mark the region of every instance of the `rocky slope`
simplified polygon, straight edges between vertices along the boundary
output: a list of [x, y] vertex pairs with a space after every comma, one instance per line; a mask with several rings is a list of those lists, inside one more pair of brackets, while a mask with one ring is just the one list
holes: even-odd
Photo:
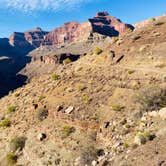
[[[44, 54], [49, 53], [50, 59], [44, 58], [38, 60], [42, 62], [44, 67], [48, 61], [54, 66], [57, 65], [49, 74], [47, 73], [33, 77], [27, 85], [14, 91], [0, 100], [0, 134], [0, 165], [4, 166], [14, 164], [26, 166], [45, 166], [50, 165], [73, 166], [121, 166], [123, 165], [164, 166], [166, 162], [166, 150], [165, 146], [166, 140], [166, 74], [166, 16], [132, 32], [128, 31], [115, 38], [103, 42], [108, 42], [106, 47], [101, 47], [93, 45], [94, 49], [87, 49], [86, 55], [82, 56], [74, 62], [70, 61], [61, 64], [53, 63], [51, 59], [57, 60], [54, 56], [59, 54], [55, 50], [50, 54], [49, 50], [52, 47], [44, 48]], [[68, 45], [72, 48], [79, 48], [78, 45]], [[41, 48], [36, 52], [42, 52]], [[59, 52], [66, 51], [65, 48]], [[39, 63], [39, 69], [42, 63]]]
[[[13, 65], [6, 63], [3, 64], [13, 67], [9, 67], [5, 70], [1, 70], [1, 73], [7, 73], [9, 75], [3, 74], [3, 80], [7, 80], [3, 83], [7, 85], [5, 89], [1, 85], [0, 92], [0, 97], [17, 87], [16, 81], [17, 79], [13, 82], [13, 78], [17, 78], [17, 76], [19, 71], [19, 76], [23, 77], [22, 86], [27, 76], [30, 78], [34, 75], [52, 72], [55, 67], [52, 63], [55, 59], [60, 59], [60, 63], [69, 56], [64, 55], [68, 54], [72, 55], [68, 58], [72, 61], [85, 54], [90, 50], [92, 50], [94, 43], [103, 41], [106, 37], [110, 37], [117, 36], [129, 30], [134, 30], [133, 26], [126, 24], [122, 23], [119, 19], [112, 17], [106, 12], [99, 12], [93, 19], [89, 19], [89, 21], [84, 23], [69, 22], [62, 26], [50, 32], [47, 32], [38, 27], [34, 29], [24, 32], [15, 32], [7, 39], [0, 39], [0, 56], [5, 56], [11, 59]], [[43, 61], [44, 53], [48, 53], [49, 49], [49, 53], [54, 54], [56, 58], [53, 59], [48, 57], [44, 57], [44, 59], [48, 59]], [[41, 61], [46, 63], [51, 62], [51, 65], [47, 64], [47, 67], [42, 65], [40, 69], [40, 63], [38, 63], [40, 59]], [[38, 62], [28, 65], [25, 69], [26, 64], [31, 61], [32, 57], [32, 62]], [[39, 48], [41, 53], [39, 55], [35, 48]], [[37, 66], [40, 70], [36, 70], [33, 66]], [[31, 53], [27, 57], [26, 55], [33, 50], [35, 51]], [[55, 49], [58, 56], [54, 53]], [[73, 46], [69, 46], [71, 44], [74, 42]], [[76, 50], [74, 54], [72, 50]], [[35, 57], [30, 56], [35, 54]], [[1, 63], [6, 62], [1, 60]], [[66, 52], [67, 49], [71, 51]]]

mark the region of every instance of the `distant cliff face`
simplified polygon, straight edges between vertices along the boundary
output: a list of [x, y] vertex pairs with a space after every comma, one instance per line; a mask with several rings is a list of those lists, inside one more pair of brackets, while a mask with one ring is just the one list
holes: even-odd
[[106, 12], [98, 12], [95, 17], [90, 19], [86, 22], [82, 23], [79, 23], [74, 21], [66, 23], [62, 26], [53, 30], [54, 31], [48, 32], [44, 31], [40, 28], [38, 28], [28, 31], [22, 33], [20, 32], [14, 32], [9, 38], [8, 45], [15, 49], [17, 51], [23, 54], [25, 54], [34, 49], [41, 46], [42, 45], [52, 45], [56, 46], [63, 45], [73, 42], [86, 40], [91, 39], [93, 40], [97, 34], [111, 37], [116, 36], [126, 31], [126, 29], [130, 29], [132, 30], [135, 28], [131, 25], [122, 23], [119, 19], [116, 18], [111, 16]]
[[93, 33], [98, 33], [102, 35], [108, 36], [110, 37], [117, 36], [122, 33], [126, 31], [126, 29], [130, 29], [132, 30], [135, 28], [134, 27], [128, 24], [125, 24], [120, 21], [120, 20], [114, 17], [108, 16], [110, 15], [106, 12], [98, 12], [94, 18], [88, 20], [88, 22], [82, 23], [81, 24], [76, 22], [69, 22], [65, 24], [64, 25], [64, 26], [57, 28], [49, 33], [45, 36], [45, 42], [44, 40], [45, 45], [59, 45], [76, 41], [91, 38], [93, 37]]
[[44, 36], [49, 32], [44, 31], [40, 28], [36, 28], [36, 29], [24, 32], [25, 33], [15, 32], [9, 37], [9, 41], [10, 45], [16, 48], [17, 49], [24, 49], [21, 51], [28, 51], [38, 47], [43, 43], [44, 39]]

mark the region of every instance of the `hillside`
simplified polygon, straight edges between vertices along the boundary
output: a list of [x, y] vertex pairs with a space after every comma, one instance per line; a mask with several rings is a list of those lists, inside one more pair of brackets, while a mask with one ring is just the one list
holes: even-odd
[[[159, 19], [148, 20], [148, 24], [140, 26], [133, 31], [128, 29], [123, 33], [112, 38], [102, 37], [98, 34], [99, 38], [91, 43], [87, 42], [75, 42], [58, 49], [52, 46], [43, 46], [29, 53], [32, 60], [21, 72], [29, 77], [29, 81], [26, 85], [15, 90], [0, 100], [0, 165], [5, 166], [15, 164], [25, 166], [52, 166], [56, 165], [65, 166], [132, 166], [136, 165], [140, 166], [164, 166], [166, 163], [166, 100], [166, 15]], [[79, 55], [79, 57], [73, 60], [73, 56]]]

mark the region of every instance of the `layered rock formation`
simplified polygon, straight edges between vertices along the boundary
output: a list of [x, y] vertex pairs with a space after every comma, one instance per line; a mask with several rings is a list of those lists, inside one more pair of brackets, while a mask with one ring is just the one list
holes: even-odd
[[38, 28], [28, 31], [27, 31], [23, 33], [18, 32], [14, 32], [9, 38], [9, 42], [11, 46], [15, 47], [15, 48], [20, 50], [21, 48], [23, 52], [24, 51], [27, 52], [29, 51], [40, 46], [43, 42], [44, 40], [44, 36], [49, 32], [44, 31], [40, 28], [36, 27]]
[[96, 34], [100, 36], [108, 36], [110, 37], [117, 36], [122, 33], [126, 31], [126, 29], [130, 29], [133, 30], [134, 28], [133, 26], [126, 24], [123, 23], [118, 19], [109, 15], [107, 12], [98, 12], [94, 18], [90, 19], [86, 22], [82, 23], [79, 23], [74, 21], [66, 23], [62, 26], [50, 32], [43, 31], [42, 29], [37, 27], [37, 28], [32, 30], [21, 33], [22, 32], [14, 32], [9, 38], [9, 44], [5, 45], [11, 46], [18, 52], [24, 54], [25, 54], [34, 49], [41, 46], [42, 45], [44, 45], [49, 46], [47, 45], [61, 46], [72, 42], [88, 40], [93, 40], [96, 36]]
[[80, 40], [84, 40], [91, 39], [93, 38], [93, 34], [96, 33], [106, 36], [113, 37], [113, 36], [117, 36], [122, 33], [126, 31], [126, 29], [130, 29], [132, 30], [135, 28], [131, 25], [122, 23], [120, 20], [114, 17], [110, 16], [109, 15], [107, 12], [98, 12], [94, 18], [87, 20], [89, 21], [84, 23], [72, 22], [65, 23], [64, 26], [57, 28], [45, 36], [45, 42], [44, 40], [45, 45], [62, 45], [68, 43], [74, 42]]

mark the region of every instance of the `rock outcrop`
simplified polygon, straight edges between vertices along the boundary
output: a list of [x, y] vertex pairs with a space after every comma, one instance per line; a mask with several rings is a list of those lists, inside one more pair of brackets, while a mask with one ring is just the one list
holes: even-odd
[[33, 49], [38, 47], [43, 43], [44, 39], [44, 36], [49, 32], [44, 31], [40, 28], [36, 27], [38, 28], [32, 30], [21, 33], [19, 32], [14, 32], [9, 38], [9, 42], [11, 46], [16, 47], [14, 48], [21, 50], [21, 48], [23, 52], [27, 52]]
[[63, 45], [67, 43], [75, 42], [79, 40], [82, 40], [93, 39], [93, 34], [96, 33], [106, 36], [113, 37], [113, 36], [117, 36], [122, 33], [129, 29], [133, 30], [135, 28], [131, 25], [122, 23], [120, 20], [114, 17], [110, 16], [109, 15], [107, 12], [98, 12], [94, 18], [88, 20], [88, 22], [82, 23], [74, 22], [74, 21], [64, 24], [64, 26], [57, 28], [46, 35], [45, 38], [44, 44], [47, 45]]
[[73, 21], [66, 23], [62, 26], [50, 32], [43, 31], [42, 29], [38, 27], [35, 29], [28, 31], [21, 33], [23, 32], [14, 32], [9, 38], [9, 45], [13, 48], [18, 52], [25, 55], [26, 54], [30, 51], [41, 46], [42, 45], [51, 46], [53, 45], [57, 47], [73, 42], [82, 41], [92, 40], [96, 39], [96, 33], [98, 38], [105, 36], [114, 37], [112, 36], [117, 36], [122, 33], [126, 31], [126, 29], [130, 29], [132, 30], [135, 28], [131, 25], [125, 24], [123, 23], [118, 19], [109, 15], [107, 12], [98, 12], [94, 18], [90, 19], [86, 22], [82, 23], [80, 23]]

